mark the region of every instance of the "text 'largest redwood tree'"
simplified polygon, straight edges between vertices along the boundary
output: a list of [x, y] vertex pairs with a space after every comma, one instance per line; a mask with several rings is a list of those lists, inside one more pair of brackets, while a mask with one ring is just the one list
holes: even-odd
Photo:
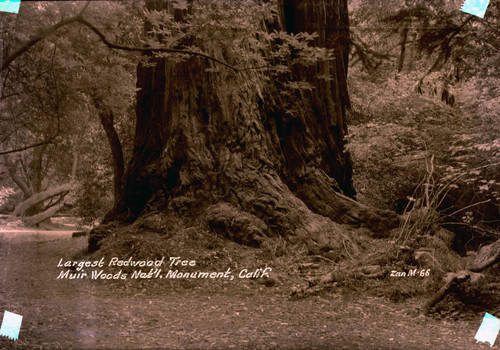
[[[351, 165], [349, 155], [344, 151], [345, 109], [349, 102], [346, 83], [349, 43], [347, 4], [345, 0], [282, 0], [278, 3], [277, 28], [291, 34], [303, 32], [317, 35], [310, 45], [333, 50], [333, 57], [313, 65], [302, 64], [291, 52], [288, 62], [289, 73], [256, 83], [249, 78], [252, 70], [235, 73], [223, 67], [213, 71], [214, 64], [202, 58], [194, 57], [181, 61], [170, 58], [153, 58], [151, 63], [138, 65], [136, 128], [133, 156], [126, 170], [120, 199], [105, 221], [131, 222], [154, 211], [183, 217], [187, 225], [199, 222], [207, 223], [213, 230], [244, 244], [259, 245], [266, 236], [281, 235], [293, 242], [304, 242], [323, 251], [336, 250], [339, 240], [348, 239], [346, 228], [338, 224], [366, 225], [374, 231], [386, 231], [393, 223], [379, 212], [360, 205], [350, 198], [354, 193], [351, 183]], [[146, 1], [147, 9], [169, 11], [177, 21], [181, 21], [192, 9], [177, 9], [168, 1]], [[231, 48], [220, 48], [209, 53], [232, 64], [237, 64], [237, 59], [231, 55]], [[306, 83], [311, 88], [283, 95], [283, 86], [290, 82]], [[107, 231], [99, 227], [91, 234], [89, 248], [94, 251]], [[191, 45], [196, 45], [196, 38], [187, 38]]]

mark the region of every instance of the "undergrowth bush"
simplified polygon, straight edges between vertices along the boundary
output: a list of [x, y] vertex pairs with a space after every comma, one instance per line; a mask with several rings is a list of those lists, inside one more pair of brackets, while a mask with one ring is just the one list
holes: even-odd
[[[492, 88], [494, 82], [485, 85], [483, 81], [475, 79], [457, 84], [454, 88], [457, 103], [451, 108], [431, 94], [416, 94], [414, 87], [422, 72], [414, 72], [388, 78], [374, 78], [352, 68], [349, 83], [353, 107], [350, 116], [348, 147], [354, 161], [354, 181], [359, 200], [373, 206], [388, 208], [402, 213], [415, 209], [412, 220], [408, 221], [401, 234], [407, 239], [417, 231], [423, 235], [436, 220], [436, 211], [445, 215], [439, 223], [459, 233], [457, 246], [463, 246], [471, 239], [498, 238], [500, 190], [500, 119], [498, 115], [500, 104], [497, 88]], [[429, 161], [432, 157], [432, 176], [429, 177]], [[478, 245], [471, 244], [469, 248], [457, 250], [477, 249]], [[432, 74], [426, 79], [432, 83]]]
[[358, 199], [367, 204], [397, 211], [401, 213], [406, 205], [407, 199], [414, 191], [425, 174], [425, 163], [430, 153], [434, 154], [436, 159], [443, 160], [447, 157], [447, 149], [453, 130], [447, 127], [449, 121], [454, 121], [453, 125], [458, 125], [456, 115], [449, 107], [427, 97], [414, 93], [413, 89], [414, 83], [409, 76], [372, 81], [366, 75], [355, 71], [351, 72], [350, 87], [353, 108], [350, 118], [348, 141], [348, 148], [352, 155], [354, 166], [354, 183], [359, 195]]
[[76, 213], [81, 219], [81, 225], [93, 225], [95, 221], [101, 220], [104, 216], [112, 207], [113, 203], [112, 190], [113, 186], [112, 181], [112, 174], [109, 173], [104, 165], [99, 164], [95, 164], [90, 166], [81, 171], [80, 186], [76, 196], [77, 209]]
[[14, 194], [16, 194], [14, 190], [10, 187], [2, 187], [4, 186], [0, 187], [0, 214], [7, 214], [13, 211], [17, 202], [16, 197], [21, 197]]
[[411, 128], [393, 123], [367, 123], [367, 124], [351, 127], [349, 138], [349, 150], [353, 158], [355, 187], [358, 192], [358, 200], [370, 205], [395, 210], [401, 212], [400, 198], [406, 198], [407, 194], [412, 192], [420, 180], [425, 170], [423, 162], [425, 154], [418, 143], [419, 135]]

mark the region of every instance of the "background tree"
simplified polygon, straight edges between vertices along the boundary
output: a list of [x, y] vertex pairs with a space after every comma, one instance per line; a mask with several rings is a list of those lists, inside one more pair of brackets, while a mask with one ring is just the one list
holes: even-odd
[[[127, 55], [109, 55], [109, 49], [102, 45], [97, 46], [94, 52], [87, 50], [99, 40], [90, 30], [74, 25], [61, 27], [59, 36], [45, 34], [42, 39], [3, 69], [3, 93], [2, 103], [4, 113], [11, 117], [3, 119], [5, 133], [3, 141], [4, 150], [23, 149], [24, 145], [41, 144], [37, 147], [29, 147], [21, 152], [4, 155], [6, 165], [13, 180], [23, 190], [25, 199], [61, 183], [66, 175], [71, 173], [73, 154], [80, 155], [80, 160], [86, 162], [89, 158], [93, 158], [92, 164], [108, 162], [109, 158], [99, 158], [106, 146], [99, 141], [90, 146], [89, 140], [97, 138], [91, 134], [99, 133], [99, 120], [112, 142], [115, 186], [121, 181], [120, 165], [123, 169], [123, 151], [115, 126], [126, 133], [131, 130], [132, 123], [126, 123], [132, 104], [133, 87], [126, 82], [133, 79], [133, 65], [127, 65]], [[52, 28], [60, 23], [59, 16], [68, 17], [81, 10], [82, 5], [74, 3], [38, 3], [25, 6], [16, 23], [9, 23], [10, 26], [21, 25], [32, 17], [42, 18], [39, 26], [43, 33], [50, 33], [44, 28]], [[124, 21], [133, 11], [133, 3], [122, 4], [102, 3], [93, 10], [88, 10], [97, 24], [103, 24], [111, 28], [107, 23], [120, 13], [121, 20], [113, 32], [124, 42], [133, 40], [134, 20]], [[10, 30], [5, 26], [5, 32], [13, 33], [7, 42], [9, 46], [3, 51], [7, 57], [30, 41], [31, 32]], [[16, 215], [29, 216], [36, 214], [44, 209], [43, 203], [49, 204], [46, 198], [29, 207], [22, 205], [15, 211]], [[96, 165], [86, 168], [84, 173], [72, 175], [87, 183], [89, 178], [96, 179], [89, 171]], [[106, 209], [80, 201], [80, 208]], [[107, 190], [100, 193], [92, 193], [99, 198], [106, 198]], [[80, 197], [83, 201], [84, 195], [90, 195], [90, 191], [82, 191]], [[81, 214], [90, 215], [86, 210], [80, 210]], [[123, 90], [123, 85], [131, 87]]]

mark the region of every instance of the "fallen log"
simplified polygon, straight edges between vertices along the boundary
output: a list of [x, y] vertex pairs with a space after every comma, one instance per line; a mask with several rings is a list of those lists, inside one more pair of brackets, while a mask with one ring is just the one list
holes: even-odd
[[421, 313], [428, 314], [429, 310], [440, 301], [453, 289], [462, 283], [468, 280], [471, 276], [469, 271], [464, 270], [457, 273], [442, 287], [439, 290], [432, 298], [427, 301], [421, 309]]
[[500, 240], [497, 241], [480, 249], [475, 259], [473, 266], [466, 270], [461, 271], [453, 275], [451, 279], [430, 299], [426, 303], [421, 310], [424, 314], [427, 314], [431, 308], [444, 298], [451, 290], [469, 279], [476, 281], [483, 275], [479, 274], [486, 269], [500, 262]]

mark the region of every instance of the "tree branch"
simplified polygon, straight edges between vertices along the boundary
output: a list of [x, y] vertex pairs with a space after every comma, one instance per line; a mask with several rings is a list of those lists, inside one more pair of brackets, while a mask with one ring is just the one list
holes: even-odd
[[115, 49], [127, 51], [138, 52], [159, 52], [172, 53], [185, 54], [193, 56], [197, 56], [202, 57], [215, 62], [224, 66], [236, 72], [239, 72], [239, 70], [233, 66], [226, 63], [218, 59], [203, 53], [188, 50], [167, 48], [159, 48], [137, 47], [132, 47], [115, 44], [110, 42], [105, 36], [102, 32], [89, 22], [82, 17], [80, 17], [77, 21], [87, 27], [95, 33], [101, 40], [104, 44], [110, 48]]
[[27, 146], [10, 150], [8, 151], [4, 151], [0, 152], [0, 156], [24, 151], [33, 148], [40, 146], [46, 145], [52, 143], [53, 140], [59, 136], [60, 130], [60, 116], [58, 112], [57, 117], [57, 129], [56, 133], [52, 136], [43, 141]]
[[4, 162], [7, 168], [9, 174], [11, 178], [21, 190], [26, 198], [30, 197], [33, 194], [31, 190], [27, 184], [22, 178], [17, 175], [16, 170], [16, 165], [10, 161], [10, 160], [7, 155], [4, 155]]
[[54, 76], [52, 70], [52, 75], [54, 79], [55, 85], [56, 83], [56, 92], [57, 114], [57, 130], [54, 135], [48, 138], [43, 141], [27, 146], [10, 150], [8, 151], [4, 151], [0, 152], [0, 156], [24, 151], [33, 148], [40, 146], [43, 146], [49, 144], [58, 137], [60, 133], [60, 129], [61, 119], [59, 111], [59, 95], [57, 91], [57, 81]]
[[40, 142], [27, 146], [19, 148], [14, 149], [7, 151], [0, 152], [0, 156], [3, 155], [20, 152], [33, 148], [51, 143], [58, 135], [58, 133], [55, 135], [54, 135], [48, 139], [44, 140], [45, 141]]
[[78, 15], [81, 16], [83, 16], [84, 12], [86, 11], [90, 4], [92, 0], [88, 0], [81, 10]]
[[[49, 201], [49, 203], [45, 205], [41, 212], [44, 212], [54, 206], [60, 203], [65, 197], [67, 193], [62, 193], [61, 195], [52, 197]], [[55, 198], [55, 202], [54, 200]]]
[[49, 28], [42, 33], [36, 36], [31, 39], [18, 49], [14, 52], [8, 56], [2, 64], [1, 71], [5, 70], [15, 59], [24, 53], [37, 43], [48, 36], [55, 32], [60, 28], [66, 25], [77, 22], [81, 15], [77, 15], [66, 20], [61, 21]]
[[48, 219], [49, 219], [62, 209], [63, 209], [66, 203], [65, 202], [66, 198], [63, 198], [63, 199], [59, 204], [55, 205], [44, 211], [30, 217], [25, 217], [23, 221], [27, 227], [34, 226]]
[[130, 47], [116, 44], [109, 41], [103, 33], [92, 24], [85, 19], [84, 20], [83, 14], [90, 4], [89, 0], [84, 6], [78, 15], [64, 20], [62, 20], [46, 30], [42, 33], [34, 37], [5, 59], [5, 60], [2, 64], [1, 71], [5, 70], [14, 60], [28, 50], [37, 43], [48, 36], [55, 32], [60, 28], [66, 25], [77, 22], [85, 26], [94, 32], [100, 38], [102, 42], [110, 48], [127, 51], [140, 52], [162, 52], [184, 54], [202, 57], [222, 65], [238, 73], [238, 69], [214, 57], [198, 52], [188, 50], [165, 48]]

